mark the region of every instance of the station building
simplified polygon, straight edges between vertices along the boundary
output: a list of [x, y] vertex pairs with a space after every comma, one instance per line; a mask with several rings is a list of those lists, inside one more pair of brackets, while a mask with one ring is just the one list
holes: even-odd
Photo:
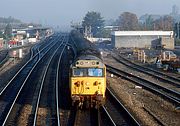
[[156, 48], [161, 47], [169, 49], [174, 49], [174, 42], [173, 31], [113, 31], [112, 33], [111, 31], [111, 36], [112, 46], [116, 48], [122, 48], [120, 47], [131, 48], [135, 47], [140, 48]]
[[29, 28], [21, 29], [14, 29], [13, 34], [13, 35], [16, 40], [16, 41], [20, 41], [24, 39], [25, 38], [27, 38], [29, 42], [36, 42], [41, 39], [47, 36], [51, 33], [52, 33], [52, 32], [51, 28], [43, 27], [27, 27]]

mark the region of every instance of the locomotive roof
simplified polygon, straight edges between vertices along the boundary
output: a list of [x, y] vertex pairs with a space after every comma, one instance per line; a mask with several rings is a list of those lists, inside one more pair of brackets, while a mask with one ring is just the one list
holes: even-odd
[[96, 67], [103, 68], [104, 67], [104, 63], [103, 63], [102, 59], [99, 58], [93, 55], [82, 55], [78, 57], [77, 57], [74, 62], [73, 62], [71, 67], [84, 67], [82, 68], [89, 67]]
[[82, 55], [78, 57], [77, 56], [76, 61], [79, 60], [97, 60], [101, 61], [103, 60], [98, 57], [93, 55]]

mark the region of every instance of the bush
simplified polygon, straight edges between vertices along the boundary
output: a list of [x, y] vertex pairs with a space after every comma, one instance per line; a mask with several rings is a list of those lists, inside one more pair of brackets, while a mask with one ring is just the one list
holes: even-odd
[[180, 39], [177, 39], [176, 37], [175, 42], [175, 46], [180, 46]]

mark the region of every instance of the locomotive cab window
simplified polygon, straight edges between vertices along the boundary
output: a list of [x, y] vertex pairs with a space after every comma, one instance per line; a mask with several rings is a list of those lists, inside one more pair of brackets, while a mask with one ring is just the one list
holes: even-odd
[[103, 75], [103, 69], [99, 68], [89, 68], [88, 71], [88, 76], [98, 77], [102, 77]]
[[104, 73], [102, 72], [104, 72], [102, 68], [74, 68], [72, 72], [73, 76], [82, 77], [103, 77], [104, 75]]
[[73, 76], [85, 76], [86, 74], [86, 73], [85, 69], [80, 68], [77, 68], [73, 69]]

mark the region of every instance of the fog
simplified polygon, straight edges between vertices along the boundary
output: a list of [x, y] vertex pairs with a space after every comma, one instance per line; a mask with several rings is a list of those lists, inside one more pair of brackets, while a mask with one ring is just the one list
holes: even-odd
[[83, 18], [88, 11], [95, 11], [100, 12], [104, 19], [115, 19], [123, 12], [127, 11], [132, 12], [140, 16], [147, 13], [150, 14], [167, 14], [171, 13], [173, 4], [174, 5], [178, 5], [176, 6], [180, 7], [180, 1], [178, 0], [153, 0], [149, 1], [145, 0], [28, 0], [1, 0], [0, 15], [0, 17], [7, 17], [11, 16], [15, 18], [17, 18], [25, 22], [33, 22], [40, 23], [45, 25], [48, 24], [48, 25], [57, 26], [65, 28], [70, 25], [70, 21], [77, 22], [81, 22]]

